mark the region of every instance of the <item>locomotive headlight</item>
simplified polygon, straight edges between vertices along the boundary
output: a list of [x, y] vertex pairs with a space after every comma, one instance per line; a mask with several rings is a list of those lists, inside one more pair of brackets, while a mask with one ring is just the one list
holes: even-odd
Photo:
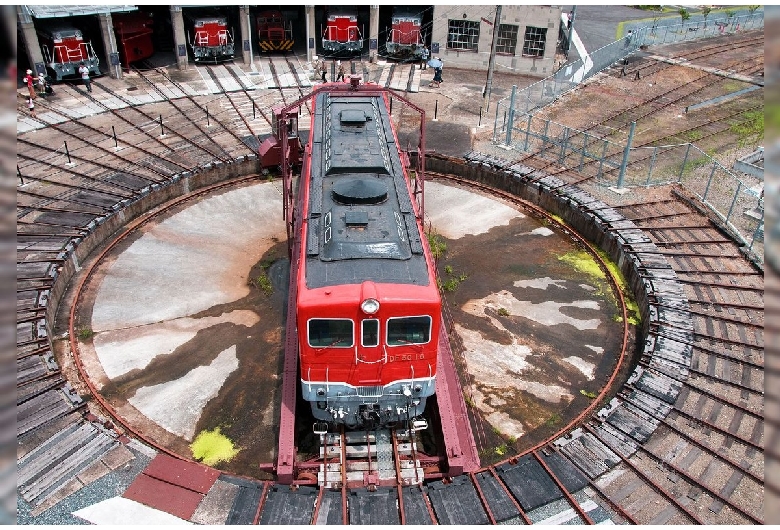
[[379, 309], [380, 304], [377, 300], [372, 298], [368, 298], [361, 303], [361, 309], [365, 314], [372, 315], [376, 313]]
[[316, 394], [321, 397], [322, 396], [324, 396], [326, 392], [324, 391], [326, 390], [321, 387], [317, 389]]

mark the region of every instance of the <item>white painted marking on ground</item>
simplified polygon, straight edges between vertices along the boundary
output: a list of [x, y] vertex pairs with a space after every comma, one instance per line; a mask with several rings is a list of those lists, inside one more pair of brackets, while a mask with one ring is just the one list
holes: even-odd
[[468, 235], [476, 235], [486, 233], [493, 227], [508, 225], [512, 219], [526, 217], [521, 212], [494, 199], [477, 194], [470, 191], [450, 186], [446, 186], [436, 182], [425, 182], [425, 212], [426, 222], [430, 222], [438, 233], [450, 239], [458, 239]]
[[540, 227], [531, 231], [530, 234], [544, 236], [549, 236], [555, 233], [554, 232], [554, 231], [546, 227]]
[[595, 377], [595, 371], [596, 365], [585, 360], [579, 357], [573, 356], [572, 356], [561, 359], [565, 362], [570, 364], [576, 368], [585, 375], [588, 380], [593, 380]]
[[261, 318], [254, 311], [232, 311], [217, 317], [208, 317], [196, 319], [184, 318], [138, 327], [119, 329], [96, 333], [93, 344], [100, 363], [109, 379], [114, 379], [135, 369], [143, 369], [157, 356], [168, 355], [193, 338], [199, 331], [221, 323], [228, 322], [249, 327], [257, 323]]
[[568, 289], [565, 285], [566, 281], [561, 279], [556, 280], [549, 277], [539, 278], [528, 280], [519, 280], [512, 283], [515, 287], [539, 289], [546, 290], [550, 285], [562, 289]]
[[234, 345], [219, 354], [208, 366], [201, 366], [192, 370], [180, 379], [140, 389], [128, 401], [143, 414], [170, 432], [191, 441], [195, 435], [195, 427], [206, 404], [217, 395], [230, 374], [238, 368], [237, 349]]
[[[186, 317], [219, 304], [229, 303], [244, 297], [250, 292], [247, 281], [250, 269], [285, 230], [281, 212], [281, 197], [273, 183], [263, 183], [230, 191], [204, 199], [152, 227], [119, 256], [111, 266], [98, 291], [93, 309], [92, 330], [102, 331], [141, 326]], [[159, 271], [176, 271], [162, 277]]]
[[[463, 306], [464, 311], [480, 316], [485, 316], [485, 309], [491, 309], [495, 311], [502, 309], [506, 310], [510, 316], [520, 316], [547, 326], [559, 324], [569, 324], [580, 330], [589, 329], [597, 329], [601, 319], [591, 319], [585, 320], [574, 318], [564, 314], [560, 310], [565, 307], [599, 310], [599, 303], [594, 300], [580, 300], [567, 302], [544, 301], [539, 303], [523, 300], [519, 300], [509, 291], [503, 290], [497, 293], [493, 293], [482, 299], [472, 300]], [[495, 320], [496, 327], [504, 328]]]
[[122, 497], [113, 497], [71, 513], [78, 517], [96, 525], [139, 525], [191, 525], [192, 523], [162, 511], [152, 508], [133, 500]]

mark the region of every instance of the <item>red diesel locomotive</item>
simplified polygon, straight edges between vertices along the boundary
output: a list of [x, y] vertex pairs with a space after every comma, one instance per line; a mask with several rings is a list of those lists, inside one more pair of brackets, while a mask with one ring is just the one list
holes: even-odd
[[149, 13], [138, 11], [127, 13], [117, 13], [112, 16], [113, 27], [117, 40], [117, 46], [121, 64], [127, 67], [132, 63], [149, 58], [154, 54], [153, 34], [154, 30], [154, 19]]
[[49, 75], [60, 81], [63, 77], [78, 76], [78, 68], [82, 62], [88, 67], [92, 76], [100, 75], [99, 60], [91, 43], [84, 40], [81, 30], [70, 26], [41, 28], [38, 33], [44, 60]]
[[434, 395], [441, 320], [441, 301], [435, 274], [435, 267], [398, 140], [389, 113], [387, 93], [370, 91], [372, 85], [366, 84], [354, 92], [321, 90], [313, 100], [310, 142], [304, 153], [300, 183], [301, 227], [297, 279], [297, 319], [300, 377], [303, 398], [309, 402], [316, 422], [366, 429], [414, 420], [424, 412], [427, 397]]
[[273, 51], [291, 51], [294, 44], [292, 32], [292, 22], [285, 19], [280, 10], [268, 10], [262, 12], [256, 17], [256, 21], [258, 36], [259, 49], [266, 52]]
[[221, 15], [201, 17], [192, 19], [192, 33], [187, 35], [195, 63], [211, 62], [215, 63], [232, 60], [234, 56], [234, 39], [233, 34], [228, 27], [227, 18]]
[[322, 34], [322, 46], [324, 54], [352, 54], [362, 52], [363, 46], [363, 33], [358, 26], [357, 21], [357, 15], [353, 13], [339, 12], [328, 12], [325, 18], [326, 22]]
[[389, 57], [405, 60], [415, 60], [421, 57], [424, 46], [424, 36], [421, 29], [422, 23], [422, 18], [419, 13], [394, 8], [391, 23], [391, 27], [388, 31], [388, 39], [386, 43], [386, 50]]

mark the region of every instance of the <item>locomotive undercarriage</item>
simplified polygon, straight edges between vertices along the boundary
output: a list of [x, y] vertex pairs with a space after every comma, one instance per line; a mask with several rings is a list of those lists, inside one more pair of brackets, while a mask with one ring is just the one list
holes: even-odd
[[231, 44], [216, 46], [197, 46], [193, 47], [194, 60], [199, 63], [206, 62], [212, 62], [216, 64], [221, 61], [229, 61], [234, 59], [234, 46], [231, 42]]
[[320, 422], [335, 425], [343, 425], [350, 429], [372, 429], [414, 420], [425, 411], [426, 398], [434, 394], [434, 378], [397, 381], [387, 386], [355, 387], [345, 384], [302, 382], [303, 399], [310, 402], [314, 418]]

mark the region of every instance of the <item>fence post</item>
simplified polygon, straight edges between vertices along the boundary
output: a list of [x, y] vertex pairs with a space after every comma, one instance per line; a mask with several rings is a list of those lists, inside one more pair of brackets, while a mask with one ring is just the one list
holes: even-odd
[[524, 151], [527, 152], [528, 150], [529, 137], [530, 133], [530, 128], [532, 119], [532, 115], [528, 114], [526, 131], [525, 138], [524, 147]]
[[649, 186], [651, 181], [652, 174], [657, 153], [658, 147], [654, 147], [653, 149], [653, 153], [651, 157], [650, 168], [649, 166], [648, 176], [646, 182], [646, 186]]
[[717, 162], [713, 161], [713, 165], [711, 173], [702, 198], [703, 201], [707, 201], [706, 200], [711, 183], [713, 179], [714, 174], [717, 164]]
[[115, 141], [115, 148], [118, 148], [118, 143], [116, 134], [115, 130], [115, 126], [112, 125], [112, 131], [113, 137]]
[[598, 180], [602, 177], [603, 171], [604, 157], [605, 159], [607, 148], [608, 142], [607, 140], [603, 140], [603, 148], [601, 157], [599, 159], [599, 168], [597, 176]]
[[207, 121], [207, 127], [210, 127], [210, 117], [208, 107], [209, 106], [205, 106], [205, 109]]
[[561, 144], [561, 149], [560, 153], [559, 162], [562, 166], [564, 164], [566, 153], [566, 148], [568, 143], [569, 133], [569, 128], [565, 126], [563, 137]]
[[622, 188], [624, 182], [627, 165], [636, 125], [636, 121], [632, 121], [628, 139], [624, 150], [623, 159], [621, 164], [620, 169], [617, 185], [618, 188]]
[[494, 127], [492, 139], [493, 142], [496, 142], [498, 138], [497, 137], [498, 124], [500, 105], [500, 101], [496, 106], [496, 115], [494, 121]]
[[507, 146], [511, 146], [511, 140], [515, 109], [515, 104], [517, 88], [517, 85], [513, 85], [510, 99], [509, 118], [507, 129], [505, 144]]
[[64, 144], [68, 160], [68, 164], [72, 164], [71, 158], [69, 152], [68, 145], [67, 147], [67, 143], [65, 140]]
[[159, 116], [159, 121], [161, 129], [161, 136], [165, 136], [163, 122], [161, 114]]
[[20, 169], [18, 163], [16, 167], [17, 169], [17, 174], [19, 178], [20, 182], [20, 185], [24, 185], [24, 182], [23, 177], [20, 171]]
[[253, 114], [253, 119], [256, 119], [256, 106], [253, 100], [252, 104]]
[[579, 172], [582, 172], [583, 167], [584, 163], [584, 159], [587, 151], [587, 147], [588, 141], [589, 136], [587, 132], [584, 133], [583, 145], [579, 167]]
[[[438, 107], [438, 100], [439, 99], [435, 100], [435, 108], [433, 121], [437, 121]], [[392, 99], [391, 100], [392, 102]]]
[[736, 190], [728, 213], [726, 217], [726, 221], [729, 222], [732, 212], [737, 200], [740, 191], [742, 186], [742, 182], [739, 182], [738, 185], [737, 190]]
[[480, 106], [479, 114], [479, 118], [478, 127], [481, 127], [482, 116], [483, 112], [483, 108], [484, 107]]
[[686, 151], [678, 179], [678, 182], [681, 182], [684, 170], [687, 163], [687, 161], [688, 157], [691, 146], [690, 142], [689, 144], [688, 142]]

